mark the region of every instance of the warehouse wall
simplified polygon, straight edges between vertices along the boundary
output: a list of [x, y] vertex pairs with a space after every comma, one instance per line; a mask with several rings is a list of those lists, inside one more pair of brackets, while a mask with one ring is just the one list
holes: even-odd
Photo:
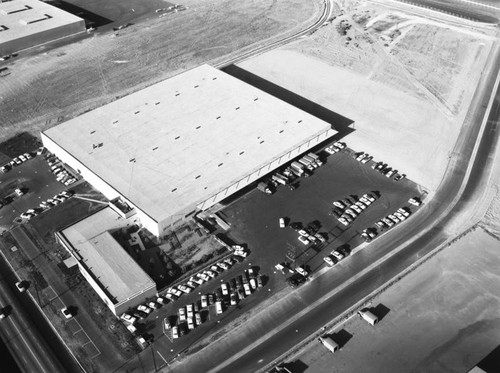
[[33, 34], [0, 43], [0, 55], [10, 54], [13, 53], [42, 44], [80, 33], [82, 33], [86, 30], [85, 21], [82, 19], [77, 22], [52, 28]]
[[330, 129], [311, 139], [290, 151], [276, 158], [268, 164], [229, 186], [201, 203], [197, 204], [197, 208], [201, 210], [205, 210], [250, 184], [294, 159], [300, 155], [309, 151], [313, 147], [326, 140], [338, 132]]

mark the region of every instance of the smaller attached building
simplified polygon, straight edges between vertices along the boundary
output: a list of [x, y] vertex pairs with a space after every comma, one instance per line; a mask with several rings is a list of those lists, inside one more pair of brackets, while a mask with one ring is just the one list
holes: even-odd
[[56, 237], [77, 261], [81, 273], [115, 315], [119, 316], [128, 309], [145, 302], [147, 298], [154, 297], [157, 293], [156, 284], [149, 276], [114, 238], [110, 231], [127, 226], [127, 219], [124, 219], [109, 207], [107, 207], [61, 231], [56, 233]]
[[15, 0], [6, 2], [0, 2], [0, 55], [4, 55], [12, 53], [85, 31], [85, 21], [81, 18], [41, 1], [35, 0]]

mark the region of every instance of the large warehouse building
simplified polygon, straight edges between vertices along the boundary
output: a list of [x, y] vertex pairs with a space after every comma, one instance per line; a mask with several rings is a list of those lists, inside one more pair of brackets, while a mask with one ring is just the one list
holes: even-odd
[[35, 0], [13, 0], [6, 2], [0, 2], [0, 55], [6, 55], [35, 46], [85, 31], [86, 29], [84, 20], [67, 12], [41, 1]]
[[336, 131], [327, 123], [223, 72], [206, 64], [130, 95], [43, 132], [42, 139], [45, 147], [78, 172], [109, 199], [120, 197], [136, 210], [143, 226], [157, 236], [162, 235], [171, 224], [188, 216], [197, 210], [205, 210], [234, 193], [334, 135]]

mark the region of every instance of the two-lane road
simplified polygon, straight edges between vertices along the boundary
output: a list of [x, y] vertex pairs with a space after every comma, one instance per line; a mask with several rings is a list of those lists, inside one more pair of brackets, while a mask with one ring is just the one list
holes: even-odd
[[[33, 321], [27, 313], [24, 305], [13, 292], [11, 288], [14, 278], [10, 273], [6, 276], [7, 268], [1, 268], [3, 276], [0, 282], [0, 306], [8, 310], [8, 316], [4, 319], [0, 321], [0, 336], [15, 359], [21, 371], [26, 372], [49, 373], [62, 373], [66, 372], [51, 349], [47, 347], [46, 341], [41, 334]], [[22, 295], [27, 297], [27, 293]]]

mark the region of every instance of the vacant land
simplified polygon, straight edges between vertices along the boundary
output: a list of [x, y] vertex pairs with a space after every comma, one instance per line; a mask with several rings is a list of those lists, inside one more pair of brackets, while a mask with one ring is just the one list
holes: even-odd
[[388, 308], [388, 312], [377, 326], [373, 327], [356, 317], [339, 327], [352, 335], [340, 352], [334, 355], [315, 342], [289, 360], [307, 366], [306, 373], [327, 372], [466, 372], [498, 345], [500, 330], [497, 311], [500, 306], [500, 280], [497, 269], [500, 264], [499, 241], [478, 228], [448, 247], [374, 300], [373, 306], [381, 304]]
[[135, 24], [119, 31], [93, 35], [81, 41], [46, 52], [40, 46], [40, 53], [14, 59], [7, 64], [12, 74], [1, 78], [2, 89], [0, 93], [2, 125], [0, 129], [0, 140], [8, 138], [21, 131], [28, 131], [36, 135], [40, 131], [127, 94], [201, 64], [213, 62], [251, 45], [263, 43], [268, 39], [298, 31], [315, 21], [320, 15], [323, 2], [318, 0], [307, 2], [296, 0], [282, 0], [271, 2], [263, 0], [246, 1], [222, 0], [192, 0], [183, 2], [189, 9], [160, 18], [153, 10], [149, 20]]
[[471, 25], [458, 28], [455, 20], [448, 22], [448, 15], [440, 22], [373, 3], [346, 1], [336, 13], [330, 24], [317, 31], [312, 37], [304, 39], [239, 64], [242, 68], [355, 121], [354, 131], [344, 138], [357, 149], [364, 150], [391, 164], [416, 182], [432, 190], [439, 185], [461, 127], [474, 96], [476, 88], [493, 46], [493, 39], [484, 33], [494, 34], [494, 27], [480, 29]]

